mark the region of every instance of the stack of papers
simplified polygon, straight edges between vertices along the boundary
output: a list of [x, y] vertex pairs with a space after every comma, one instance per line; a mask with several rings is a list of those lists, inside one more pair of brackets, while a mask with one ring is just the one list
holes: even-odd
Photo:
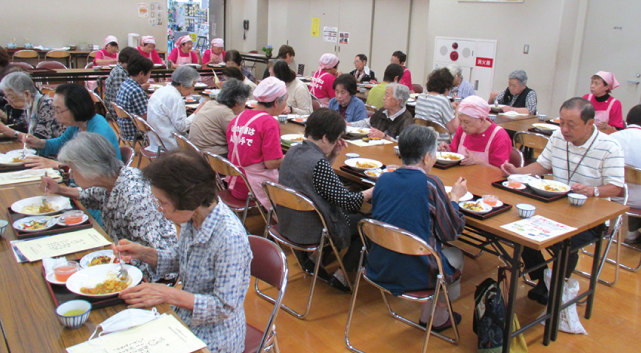
[[501, 226], [503, 228], [535, 241], [542, 242], [569, 232], [576, 230], [576, 228], [568, 226], [542, 216], [537, 215], [526, 219], [521, 220]]

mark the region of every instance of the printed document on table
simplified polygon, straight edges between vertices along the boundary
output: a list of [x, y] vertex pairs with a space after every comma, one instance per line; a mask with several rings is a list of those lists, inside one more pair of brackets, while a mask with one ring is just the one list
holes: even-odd
[[501, 226], [503, 228], [518, 234], [524, 237], [537, 241], [542, 242], [563, 234], [576, 230], [576, 228], [568, 226], [542, 216], [537, 215], [530, 218], [524, 219]]
[[101, 234], [93, 228], [78, 231], [60, 234], [23, 242], [12, 243], [29, 262], [37, 261], [47, 257], [56, 257], [68, 254], [105, 246], [112, 243]]

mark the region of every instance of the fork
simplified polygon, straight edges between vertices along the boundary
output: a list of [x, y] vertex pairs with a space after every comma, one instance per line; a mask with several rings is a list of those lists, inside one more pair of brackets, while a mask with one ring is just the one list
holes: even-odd
[[[46, 183], [45, 182], [44, 191], [44, 195], [42, 200], [42, 204], [45, 208], [46, 206], [46, 199], [48, 192], [48, 188]], [[45, 169], [44, 176], [44, 177], [48, 177], [48, 174], [46, 170]]]

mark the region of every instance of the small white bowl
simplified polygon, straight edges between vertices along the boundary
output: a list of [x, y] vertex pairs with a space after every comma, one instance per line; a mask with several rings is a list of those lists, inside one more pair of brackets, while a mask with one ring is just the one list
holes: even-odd
[[349, 159], [358, 158], [361, 156], [357, 153], [346, 153], [346, 158]]
[[4, 220], [0, 220], [0, 236], [2, 236], [6, 230], [8, 226], [8, 221]]
[[287, 121], [287, 115], [279, 115], [278, 117], [278, 121], [281, 123], [286, 123]]
[[536, 210], [535, 206], [528, 204], [520, 203], [516, 205], [516, 206], [519, 216], [523, 218], [528, 218], [533, 216]]
[[[87, 301], [83, 300], [72, 300], [59, 305], [56, 309], [56, 313], [61, 323], [65, 326], [73, 329], [78, 328], [86, 321], [91, 311], [92, 307], [91, 303]], [[71, 316], [64, 316], [64, 314], [73, 310], [77, 310], [83, 313]]]
[[574, 193], [570, 193], [567, 195], [571, 205], [579, 207], [583, 205], [586, 201], [587, 200], [587, 196], [582, 194]]
[[399, 156], [400, 156], [399, 146], [398, 148], [398, 146], [394, 146], [394, 150], [396, 155]]

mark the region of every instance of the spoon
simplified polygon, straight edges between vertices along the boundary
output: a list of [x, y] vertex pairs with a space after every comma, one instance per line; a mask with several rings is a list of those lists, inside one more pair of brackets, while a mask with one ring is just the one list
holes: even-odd
[[[129, 277], [129, 275], [127, 271], [124, 267], [120, 252], [118, 252], [118, 259], [120, 264], [120, 268], [117, 272], [116, 274], [117, 278], [121, 280], [122, 281], [128, 281]], [[118, 243], [118, 239], [117, 236], [113, 235], [114, 243], [117, 247]], [[107, 230], [107, 234], [111, 237], [111, 229], [111, 224], [110, 224]]]
[[[45, 184], [44, 189], [44, 195], [42, 201], [42, 206], [45, 207], [46, 207], [46, 198], [48, 193], [48, 189], [47, 184]], [[47, 171], [45, 169], [44, 176], [44, 177], [48, 177]]]

